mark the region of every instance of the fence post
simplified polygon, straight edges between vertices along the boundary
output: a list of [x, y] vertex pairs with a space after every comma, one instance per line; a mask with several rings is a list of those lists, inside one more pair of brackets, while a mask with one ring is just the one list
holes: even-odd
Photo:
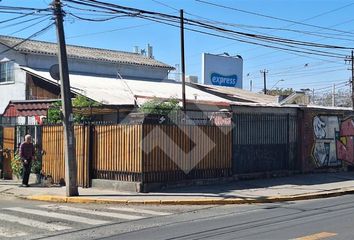
[[92, 186], [93, 168], [94, 149], [96, 146], [94, 141], [95, 141], [94, 135], [95, 133], [95, 125], [92, 125], [90, 122], [88, 126], [88, 131], [89, 135], [88, 138], [89, 138], [87, 150], [86, 152], [88, 153], [88, 158], [86, 162], [87, 173], [87, 177], [88, 181], [87, 186], [90, 187]]

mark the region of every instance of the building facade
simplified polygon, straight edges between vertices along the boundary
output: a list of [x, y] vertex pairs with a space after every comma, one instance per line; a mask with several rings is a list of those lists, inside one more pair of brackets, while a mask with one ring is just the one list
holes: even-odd
[[[10, 100], [28, 100], [49, 99], [58, 98], [59, 94], [57, 90], [52, 89], [50, 85], [45, 86], [32, 79], [21, 67], [26, 67], [42, 71], [48, 71], [54, 65], [58, 63], [57, 54], [57, 45], [54, 43], [30, 40], [24, 42], [24, 39], [5, 36], [0, 36], [0, 115], [4, 111]], [[103, 76], [112, 78], [123, 79], [160, 80], [167, 79], [168, 73], [175, 68], [156, 60], [151, 56], [149, 57], [136, 53], [86, 47], [81, 46], [67, 45], [67, 49], [69, 68], [70, 73], [91, 76]]]

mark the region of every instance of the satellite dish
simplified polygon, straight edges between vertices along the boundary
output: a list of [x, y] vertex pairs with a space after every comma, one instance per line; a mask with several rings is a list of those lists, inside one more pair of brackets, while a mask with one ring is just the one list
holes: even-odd
[[49, 70], [50, 76], [54, 79], [58, 81], [60, 80], [59, 68], [59, 64], [55, 64], [51, 66]]

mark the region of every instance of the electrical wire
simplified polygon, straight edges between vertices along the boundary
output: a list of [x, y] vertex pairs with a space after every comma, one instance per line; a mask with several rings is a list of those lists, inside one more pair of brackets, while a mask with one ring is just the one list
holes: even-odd
[[[260, 39], [261, 40], [267, 40], [276, 42], [291, 43], [291, 44], [307, 46], [323, 48], [348, 49], [353, 49], [349, 47], [332, 45], [317, 43], [302, 41], [283, 38], [277, 37], [270, 37], [270, 36], [254, 34], [236, 31], [219, 27], [212, 25], [200, 22], [200, 21], [184, 18], [186, 24], [188, 24], [210, 29], [215, 30], [237, 34], [243, 36]], [[136, 15], [140, 15], [144, 14], [156, 16], [164, 18], [170, 21], [174, 20], [175, 22], [180, 20], [180, 17], [167, 14], [149, 11], [144, 10], [135, 8], [125, 7], [116, 4], [108, 3], [103, 2], [94, 0], [83, 0], [79, 2], [75, 0], [66, 0], [66, 1], [78, 4], [87, 5], [87, 6], [103, 8], [109, 10], [113, 10], [116, 8], [120, 9], [119, 12], [123, 11], [121, 10], [134, 12]], [[100, 5], [94, 5], [98, 3]], [[162, 20], [161, 18], [157, 20]]]
[[[9, 34], [9, 35], [13, 35], [28, 29], [33, 27], [39, 24], [44, 22], [44, 21], [52, 19], [52, 17], [42, 16], [38, 22], [32, 23], [31, 24], [24, 27], [16, 31]], [[43, 19], [44, 18], [46, 19]]]
[[[224, 38], [228, 39], [235, 40], [246, 43], [249, 43], [257, 45], [269, 47], [273, 48], [278, 49], [302, 53], [317, 55], [321, 56], [330, 57], [342, 58], [345, 56], [339, 54], [330, 52], [322, 53], [318, 51], [313, 50], [309, 49], [305, 49], [305, 51], [301, 51], [282, 47], [278, 47], [250, 41], [244, 40], [238, 38], [232, 37], [233, 38], [222, 36], [221, 36], [203, 31], [188, 28], [187, 30], [190, 30], [196, 32]], [[162, 21], [164, 20], [162, 19], [156, 19], [156, 17], [152, 17], [142, 16], [141, 14], [137, 13], [136, 13], [135, 17], [138, 17], [147, 19], [165, 24], [176, 27], [180, 27], [167, 22]], [[97, 6], [90, 4], [79, 2], [80, 5], [81, 4], [87, 5], [92, 7], [93, 6], [97, 7]], [[177, 24], [178, 19], [175, 19], [179, 17], [172, 16], [175, 23], [176, 22]], [[66, 0], [74, 3], [78, 3], [76, 0]], [[104, 7], [104, 9], [109, 10], [113, 10], [110, 8]], [[225, 30], [219, 28], [215, 30]], [[335, 49], [338, 46], [334, 46]], [[121, 12], [121, 10], [118, 11]], [[141, 10], [144, 11], [146, 10]], [[167, 15], [170, 16], [172, 15]], [[204, 25], [206, 24], [201, 24]]]
[[49, 24], [49, 25], [34, 33], [28, 37], [22, 40], [18, 43], [12, 46], [7, 46], [9, 47], [5, 50], [1, 52], [0, 51], [0, 55], [5, 53], [11, 50], [13, 50], [17, 47], [31, 39], [36, 37], [44, 33], [51, 28], [54, 24], [55, 23], [53, 23]]
[[[319, 26], [305, 23], [291, 20], [286, 19], [272, 16], [267, 15], [259, 13], [249, 11], [236, 8], [223, 5], [206, 1], [204, 0], [194, 0], [197, 2], [217, 7], [235, 11], [241, 12], [249, 14], [266, 18], [268, 18], [285, 22], [287, 22], [299, 25], [321, 29], [328, 30], [336, 32], [344, 33], [352, 35], [354, 35], [354, 33], [346, 31]], [[354, 3], [350, 3], [340, 8], [340, 9], [354, 5]], [[336, 10], [332, 10], [334, 11], [338, 10], [337, 8]]]

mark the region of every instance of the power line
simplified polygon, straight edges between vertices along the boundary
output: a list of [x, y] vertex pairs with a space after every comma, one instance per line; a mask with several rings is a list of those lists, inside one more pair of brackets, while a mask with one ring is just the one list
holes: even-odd
[[[336, 46], [323, 44], [314, 43], [278, 38], [273, 38], [265, 36], [257, 35], [235, 31], [230, 30], [213, 26], [212, 25], [204, 24], [194, 20], [186, 19], [186, 23], [195, 26], [200, 27], [207, 28], [211, 30], [227, 33], [237, 34], [246, 37], [256, 38], [260, 41], [269, 41], [279, 45], [283, 44], [287, 47], [294, 47], [287, 45], [285, 43], [315, 47], [333, 48], [346, 49], [347, 47]], [[97, 7], [102, 8], [102, 7], [91, 3], [98, 3], [109, 6], [109, 7], [104, 6], [103, 9], [110, 10], [115, 10], [111, 8], [112, 5], [120, 9], [123, 9], [125, 14], [127, 9], [135, 12], [135, 17], [143, 18], [158, 22], [176, 27], [175, 25], [165, 22], [167, 17], [170, 22], [177, 22], [179, 17], [171, 15], [153, 12], [148, 11], [139, 9], [124, 7], [118, 5], [105, 3], [97, 1], [87, 0], [83, 2], [79, 2], [74, 0], [67, 0], [67, 1], [92, 7]], [[263, 44], [240, 39], [240, 38], [220, 36], [209, 32], [207, 34], [206, 32], [194, 29], [188, 29], [192, 31], [233, 40], [246, 43], [275, 48], [290, 51], [310, 54], [313, 52], [312, 54], [321, 56], [343, 58], [341, 57], [345, 56], [337, 53], [329, 52], [324, 52], [320, 53], [311, 49], [303, 49], [306, 51], [302, 51], [281, 47], [277, 47], [270, 45]], [[147, 13], [151, 15], [157, 15], [163, 17], [156, 17], [142, 16], [142, 13]], [[120, 10], [117, 12], [122, 13], [122, 11]]]
[[[277, 43], [281, 42], [282, 43], [290, 43], [296, 45], [309, 46], [319, 48], [349, 49], [353, 49], [345, 46], [340, 46], [324, 44], [304, 41], [288, 39], [284, 38], [267, 36], [263, 35], [254, 34], [227, 29], [204, 23], [196, 20], [184, 18], [189, 25], [192, 25], [213, 30], [231, 33], [247, 37], [256, 38], [259, 40], [266, 40], [271, 41]], [[117, 12], [122, 13], [122, 12], [129, 13], [126, 11], [135, 12], [130, 14], [134, 16], [138, 17], [144, 14], [151, 15], [156, 17], [157, 15], [158, 20], [165, 20], [177, 22], [180, 20], [178, 16], [171, 15], [162, 13], [149, 11], [135, 8], [127, 7], [120, 6], [115, 4], [92, 0], [84, 0], [81, 2], [74, 0], [66, 0], [66, 1], [89, 6], [94, 7], [103, 8], [109, 10], [116, 9], [114, 8], [121, 9]]]
[[[38, 19], [40, 19], [38, 22], [32, 23], [31, 24], [24, 27], [16, 31], [9, 34], [9, 35], [13, 35], [28, 29], [33, 27], [41, 23], [43, 23], [43, 21], [50, 20], [51, 18], [52, 17], [42, 16]], [[46, 19], [43, 19], [44, 18]]]
[[[329, 28], [315, 25], [305, 23], [291, 20], [277, 17], [267, 15], [259, 13], [249, 11], [236, 8], [223, 5], [206, 1], [204, 0], [195, 0], [195, 1], [206, 4], [221, 8], [227, 9], [231, 10], [245, 13], [249, 14], [266, 18], [268, 18], [291, 23], [305, 26], [312, 27], [320, 29], [328, 30], [337, 32], [351, 34], [349, 35], [354, 35], [353, 33], [336, 29]], [[354, 5], [354, 3], [351, 3], [339, 8], [340, 9], [341, 9]], [[333, 10], [331, 12], [339, 10], [337, 9]], [[328, 13], [324, 13], [320, 15], [323, 15]]]
[[1, 52], [0, 51], [0, 55], [5, 53], [11, 50], [13, 50], [17, 47], [29, 40], [42, 34], [51, 28], [54, 24], [55, 23], [53, 23], [49, 24], [49, 25], [34, 33], [25, 39], [24, 39], [18, 43], [12, 46], [7, 46], [9, 47], [5, 50]]

